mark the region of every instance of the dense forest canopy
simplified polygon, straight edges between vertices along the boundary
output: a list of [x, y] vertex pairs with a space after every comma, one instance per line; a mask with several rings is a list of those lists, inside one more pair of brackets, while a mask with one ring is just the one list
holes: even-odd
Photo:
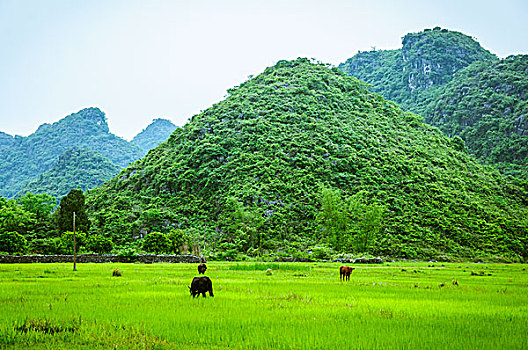
[[143, 156], [152, 148], [165, 141], [176, 127], [170, 121], [163, 119], [156, 119], [130, 142], [110, 133], [105, 115], [99, 108], [86, 108], [62, 119], [55, 123], [41, 125], [36, 132], [26, 137], [16, 136], [0, 133], [0, 196], [11, 197], [29, 192], [50, 194], [58, 198], [66, 194], [71, 188], [91, 189], [113, 176], [121, 169]]
[[92, 220], [92, 230], [111, 234], [119, 245], [134, 241], [153, 231], [168, 232], [175, 229], [185, 230], [210, 248], [252, 254], [268, 250], [293, 251], [321, 244], [341, 252], [364, 252], [404, 257], [433, 257], [442, 255], [471, 256], [481, 253], [526, 257], [527, 251], [527, 186], [525, 182], [506, 179], [493, 169], [481, 165], [468, 155], [460, 138], [448, 138], [417, 115], [403, 111], [395, 104], [368, 90], [363, 83], [335, 68], [299, 59], [294, 61], [283, 61], [228, 92], [230, 96], [193, 118], [182, 128], [175, 131], [167, 141], [121, 172], [118, 176], [87, 194], [87, 209]]
[[440, 87], [425, 105], [423, 114], [428, 122], [438, 127], [448, 135], [459, 135], [475, 156], [483, 163], [492, 164], [499, 169], [502, 173], [528, 179], [528, 55], [518, 55], [492, 62], [476, 62], [466, 68], [455, 75], [452, 81]]
[[526, 55], [513, 56], [500, 60], [483, 48], [472, 38], [461, 33], [437, 27], [431, 30], [404, 35], [401, 49], [380, 51], [361, 52], [338, 66], [345, 72], [369, 83], [371, 89], [400, 104], [402, 108], [422, 115], [427, 122], [437, 126], [448, 136], [460, 136], [467, 146], [469, 151], [476, 156], [481, 163], [495, 165], [502, 173], [526, 179], [528, 175], [528, 160], [527, 156], [528, 138], [526, 120], [528, 76]]
[[77, 147], [76, 146], [60, 155], [58, 161], [53, 165], [51, 169], [39, 175], [36, 179], [31, 181], [21, 190], [19, 196], [27, 193], [40, 194], [46, 193], [59, 199], [64, 196], [73, 188], [78, 188], [84, 191], [99, 186], [105, 181], [110, 179], [118, 173], [121, 168], [113, 163], [107, 158], [89, 149]]
[[143, 130], [132, 139], [131, 143], [137, 146], [142, 150], [144, 155], [150, 150], [154, 148], [164, 141], [167, 140], [172, 133], [177, 127], [173, 123], [166, 119], [157, 118]]

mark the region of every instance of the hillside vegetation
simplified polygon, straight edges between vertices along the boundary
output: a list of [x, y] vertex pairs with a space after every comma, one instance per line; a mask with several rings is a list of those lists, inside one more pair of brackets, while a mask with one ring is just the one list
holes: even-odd
[[359, 52], [345, 62], [339, 65], [339, 69], [370, 84], [372, 91], [378, 92], [386, 98], [396, 102], [405, 109], [418, 113], [423, 112], [416, 106], [427, 96], [423, 95], [432, 89], [451, 81], [455, 73], [476, 61], [492, 61], [497, 59], [495, 55], [484, 49], [472, 38], [462, 33], [437, 27], [432, 30], [427, 29], [422, 32], [406, 34], [402, 39], [402, 49]]
[[58, 161], [53, 165], [51, 169], [41, 174], [34, 180], [28, 183], [20, 192], [21, 195], [26, 193], [41, 194], [45, 193], [59, 199], [64, 196], [73, 188], [78, 188], [84, 191], [101, 185], [104, 181], [108, 180], [117, 174], [121, 168], [106, 158], [95, 152], [90, 150], [77, 147], [73, 147], [72, 149], [60, 155]]
[[428, 122], [438, 127], [448, 135], [459, 135], [465, 142], [468, 148], [481, 162], [495, 165], [502, 173], [528, 179], [528, 55], [519, 55], [492, 62], [476, 62], [465, 69], [456, 74], [452, 81], [439, 88], [424, 107], [424, 114]]
[[173, 123], [166, 119], [157, 118], [143, 130], [132, 139], [131, 144], [135, 145], [141, 149], [144, 155], [150, 150], [154, 148], [167, 139], [177, 127]]
[[[52, 124], [42, 124], [36, 132], [27, 137], [13, 136], [0, 132], [0, 196], [11, 197], [33, 191], [40, 193], [48, 191], [55, 196], [63, 195], [73, 188], [90, 189], [117, 173], [122, 168], [145, 155], [152, 148], [166, 140], [175, 127], [171, 122], [158, 118], [130, 142], [112, 134], [109, 130], [105, 114], [99, 108], [87, 108], [70, 115]], [[79, 153], [79, 149], [86, 150]], [[73, 154], [75, 159], [71, 160]]]
[[141, 150], [135, 146], [130, 144], [125, 140], [110, 133], [108, 127], [104, 113], [96, 108], [87, 108], [66, 117], [55, 123], [41, 125], [36, 132], [26, 137], [16, 137], [12, 146], [0, 148], [0, 196], [11, 197], [18, 193], [24, 186], [28, 182], [51, 168], [61, 154], [76, 146], [90, 149], [106, 157], [115, 164], [121, 167], [125, 167], [131, 162], [139, 158], [141, 154]]
[[397, 105], [368, 90], [363, 83], [335, 68], [299, 59], [291, 62], [283, 61], [228, 92], [230, 96], [193, 118], [182, 128], [175, 131], [168, 140], [122, 171], [118, 176], [87, 194], [88, 209], [93, 222], [92, 229], [112, 235], [117, 243], [133, 242], [152, 231], [168, 232], [173, 229], [183, 229], [207, 249], [234, 253], [259, 254], [271, 251], [297, 253], [315, 245], [321, 245], [339, 252], [364, 252], [394, 256], [432, 258], [447, 255], [474, 257], [481, 253], [517, 257], [527, 257], [527, 186], [525, 182], [504, 179], [497, 171], [479, 164], [467, 154], [460, 138], [449, 139], [417, 115], [402, 111]]
[[527, 59], [525, 55], [513, 56], [500, 60], [479, 45], [477, 41], [461, 33], [438, 28], [405, 35], [402, 42], [402, 49], [381, 51], [361, 52], [338, 66], [345, 72], [369, 83], [371, 89], [400, 104], [402, 108], [422, 115], [428, 123], [438, 126], [447, 136], [460, 136], [468, 148], [469, 152], [475, 155], [481, 163], [495, 165], [502, 173], [526, 179], [528, 174], [526, 114], [528, 77], [527, 72]]

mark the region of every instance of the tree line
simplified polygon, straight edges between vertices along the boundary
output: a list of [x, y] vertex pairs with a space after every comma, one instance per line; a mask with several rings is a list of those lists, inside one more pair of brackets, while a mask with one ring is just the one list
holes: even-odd
[[[0, 254], [41, 254], [45, 255], [62, 254], [73, 254], [73, 235], [75, 230], [77, 253], [88, 253], [107, 254], [113, 252], [119, 253], [124, 247], [115, 245], [112, 233], [103, 234], [94, 231], [86, 211], [84, 194], [82, 190], [73, 189], [61, 199], [58, 207], [56, 198], [47, 194], [36, 194], [28, 193], [16, 199], [7, 199], [0, 196]], [[190, 242], [188, 234], [183, 230], [176, 229], [167, 234], [159, 232], [152, 232], [141, 240], [139, 246], [145, 253], [177, 253], [190, 249]], [[73, 218], [75, 212], [75, 229]]]

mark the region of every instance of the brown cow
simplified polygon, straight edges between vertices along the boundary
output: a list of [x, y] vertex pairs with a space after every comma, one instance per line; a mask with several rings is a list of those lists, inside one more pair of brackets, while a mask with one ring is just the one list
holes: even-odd
[[205, 272], [207, 268], [206, 264], [202, 263], [198, 265], [198, 270], [199, 274], [205, 274]]
[[352, 272], [355, 268], [352, 267], [342, 266], [340, 268], [340, 279], [341, 281], [345, 280], [348, 281], [350, 280], [350, 276]]

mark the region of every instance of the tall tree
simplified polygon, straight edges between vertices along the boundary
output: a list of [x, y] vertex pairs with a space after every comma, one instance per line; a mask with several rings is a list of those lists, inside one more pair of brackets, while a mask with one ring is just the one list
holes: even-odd
[[59, 206], [55, 212], [54, 217], [57, 229], [61, 234], [67, 231], [73, 231], [73, 213], [76, 212], [76, 230], [86, 232], [90, 229], [90, 223], [85, 210], [85, 198], [82, 190], [76, 189], [72, 189], [66, 196], [61, 199]]
[[352, 223], [351, 217], [348, 215], [346, 203], [341, 199], [341, 192], [339, 189], [335, 190], [322, 187], [319, 199], [321, 205], [321, 209], [317, 216], [317, 219], [320, 225], [321, 231], [327, 238], [330, 244], [335, 248], [339, 250], [344, 248], [349, 229]]

